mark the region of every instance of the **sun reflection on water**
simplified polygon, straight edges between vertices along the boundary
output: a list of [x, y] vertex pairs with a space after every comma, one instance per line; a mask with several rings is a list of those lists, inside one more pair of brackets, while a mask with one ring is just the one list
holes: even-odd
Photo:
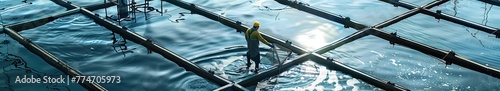
[[328, 41], [328, 40], [333, 38], [334, 37], [339, 36], [339, 34], [337, 30], [339, 30], [339, 27], [334, 27], [333, 25], [325, 23], [326, 24], [322, 24], [316, 27], [312, 27], [312, 28], [307, 30], [301, 35], [296, 36], [294, 39], [299, 42], [297, 43], [300, 45], [301, 45], [307, 50], [311, 51], [322, 47], [333, 41]]

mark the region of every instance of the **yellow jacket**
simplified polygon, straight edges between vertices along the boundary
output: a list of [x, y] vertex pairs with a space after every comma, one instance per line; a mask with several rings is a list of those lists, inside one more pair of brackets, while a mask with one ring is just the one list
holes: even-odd
[[262, 42], [266, 44], [266, 45], [270, 45], [270, 43], [262, 37], [258, 30], [259, 29], [249, 28], [245, 33], [245, 37], [247, 40], [250, 39], [257, 39]]

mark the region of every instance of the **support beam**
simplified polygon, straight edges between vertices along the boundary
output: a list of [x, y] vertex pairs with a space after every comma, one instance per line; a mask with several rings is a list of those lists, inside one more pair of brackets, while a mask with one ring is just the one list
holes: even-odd
[[[61, 60], [51, 54], [39, 46], [34, 43], [30, 40], [25, 38], [16, 32], [16, 31], [9, 28], [4, 28], [4, 32], [6, 33], [12, 38], [17, 41], [27, 49], [31, 52], [42, 58], [44, 61], [51, 65], [65, 74], [70, 76], [71, 77], [80, 76], [84, 76], [82, 73], [75, 69], [74, 69], [65, 63]], [[96, 83], [89, 83], [85, 81], [83, 82], [85, 83], [79, 83], [80, 85], [88, 90], [97, 91], [105, 91], [106, 89]]]
[[[249, 27], [246, 26], [241, 23], [242, 22], [232, 20], [220, 15], [201, 8], [193, 4], [178, 0], [163, 0], [165, 1], [175, 5], [182, 8], [189, 10], [191, 10], [192, 13], [198, 14], [213, 20], [216, 21], [217, 21], [225, 25], [233, 28], [237, 30], [237, 32], [242, 32], [246, 31]], [[283, 46], [291, 50], [295, 53], [300, 54], [298, 55], [306, 53], [307, 51], [297, 46], [292, 44], [288, 44], [284, 41], [276, 38], [264, 33], [260, 32], [263, 37], [270, 42], [273, 43]]]
[[407, 89], [392, 82], [382, 80], [374, 77], [355, 69], [348, 66], [339, 62], [334, 60], [330, 60], [317, 53], [313, 53], [312, 55], [311, 53], [311, 60], [312, 60], [317, 63], [325, 66], [329, 69], [340, 71], [340, 72], [345, 73], [353, 77], [361, 80], [377, 87], [381, 88], [385, 90], [392, 91], [409, 91], [409, 89]]
[[80, 11], [80, 9], [71, 9], [73, 10], [69, 10], [62, 13], [50, 16], [49, 16], [42, 18], [30, 21], [22, 22], [6, 26], [14, 30], [16, 30], [16, 32], [20, 32], [21, 31], [30, 29], [35, 28], [39, 26], [45, 25], [45, 24], [53, 21], [58, 18], [62, 17], [67, 16], [81, 12]]
[[345, 44], [349, 43], [353, 41], [361, 38], [371, 34], [372, 29], [364, 29], [360, 31], [359, 31], [341, 39], [335, 41], [325, 46], [320, 48], [313, 52], [320, 54], [323, 54], [329, 51], [337, 48]]

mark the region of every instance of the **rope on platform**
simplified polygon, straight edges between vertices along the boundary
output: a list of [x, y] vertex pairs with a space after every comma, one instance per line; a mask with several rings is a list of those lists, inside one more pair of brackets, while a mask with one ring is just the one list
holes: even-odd
[[[273, 51], [272, 49], [273, 55], [273, 60], [275, 60], [275, 62], [278, 62], [278, 68], [281, 68], [282, 64], [282, 63], [279, 58], [279, 56], [277, 52], [276, 47], [272, 47]], [[276, 75], [276, 82], [275, 82], [277, 86], [278, 84], [279, 75], [280, 74]], [[278, 72], [281, 73], [281, 69], [278, 69]]]

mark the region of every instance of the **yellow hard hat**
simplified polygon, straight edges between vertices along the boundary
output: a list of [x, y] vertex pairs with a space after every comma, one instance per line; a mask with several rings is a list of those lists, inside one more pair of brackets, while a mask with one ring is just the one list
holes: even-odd
[[257, 21], [255, 21], [253, 25], [255, 27], [259, 27], [260, 25], [261, 24]]

